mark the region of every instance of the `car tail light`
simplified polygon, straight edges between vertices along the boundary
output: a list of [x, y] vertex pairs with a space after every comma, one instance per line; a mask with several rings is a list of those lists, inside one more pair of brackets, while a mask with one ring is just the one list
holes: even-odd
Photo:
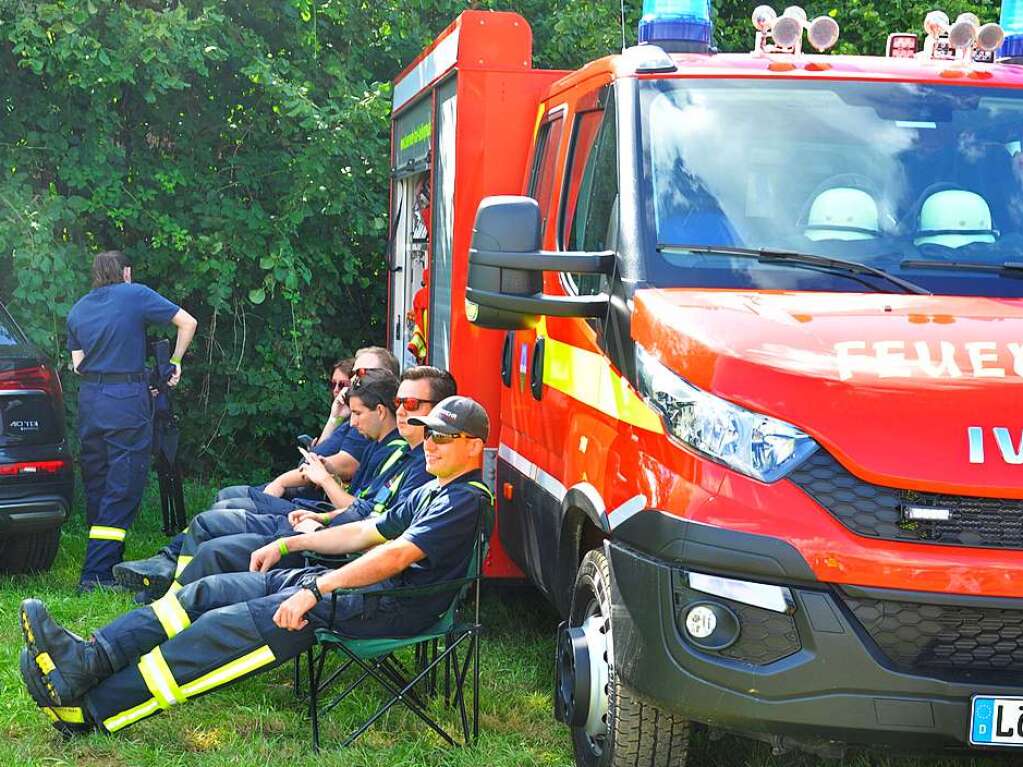
[[61, 384], [58, 375], [48, 366], [43, 364], [25, 368], [19, 368], [7, 371], [0, 371], [0, 391], [19, 390], [39, 390], [50, 394], [58, 405], [63, 403], [63, 396]]
[[22, 462], [0, 465], [0, 476], [20, 476], [36, 474], [57, 474], [64, 471], [68, 468], [68, 462], [65, 460], [50, 460], [48, 461]]

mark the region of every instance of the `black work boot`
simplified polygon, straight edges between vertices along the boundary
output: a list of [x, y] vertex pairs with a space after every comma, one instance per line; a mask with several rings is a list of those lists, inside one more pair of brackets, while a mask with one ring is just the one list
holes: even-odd
[[177, 561], [162, 549], [155, 555], [146, 559], [122, 562], [113, 567], [113, 575], [116, 582], [122, 586], [136, 592], [146, 591], [163, 595], [171, 585], [174, 579]]
[[20, 616], [23, 632], [31, 662], [37, 668], [48, 698], [55, 706], [70, 706], [89, 689], [112, 673], [111, 664], [102, 649], [93, 642], [86, 641], [57, 624], [48, 613], [42, 602], [36, 599], [26, 599], [21, 603]]
[[58, 706], [51, 699], [40, 668], [33, 660], [31, 652], [27, 647], [21, 651], [19, 662], [21, 676], [30, 695], [39, 708], [46, 714], [54, 728], [64, 736], [69, 737], [87, 733], [97, 729], [96, 725], [88, 711], [79, 700], [69, 706]]

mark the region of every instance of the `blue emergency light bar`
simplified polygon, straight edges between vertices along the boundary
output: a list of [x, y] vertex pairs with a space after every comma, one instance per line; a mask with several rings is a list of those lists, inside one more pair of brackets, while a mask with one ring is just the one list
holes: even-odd
[[1003, 0], [1001, 10], [1001, 18], [1000, 23], [1006, 35], [1005, 39], [997, 54], [999, 58], [1016, 58], [1023, 57], [1023, 0]]
[[639, 24], [638, 40], [640, 44], [647, 43], [656, 45], [669, 52], [695, 52], [706, 53], [711, 49], [712, 31], [710, 0], [644, 0], [642, 17]]

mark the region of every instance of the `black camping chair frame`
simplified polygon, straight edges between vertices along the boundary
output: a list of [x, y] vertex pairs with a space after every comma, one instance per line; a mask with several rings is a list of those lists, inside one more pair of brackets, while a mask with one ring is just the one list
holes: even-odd
[[[307, 652], [308, 690], [313, 747], [318, 751], [320, 747], [320, 717], [334, 709], [367, 680], [374, 680], [389, 696], [368, 719], [342, 742], [342, 748], [350, 745], [396, 705], [401, 704], [451, 746], [471, 744], [479, 737], [480, 644], [482, 629], [479, 618], [482, 565], [488, 540], [483, 525], [477, 524], [469, 577], [421, 587], [407, 587], [384, 590], [351, 589], [333, 593], [330, 628], [317, 631], [317, 644]], [[338, 593], [363, 593], [371, 598], [388, 597], [403, 599], [434, 595], [443, 592], [453, 592], [452, 604], [441, 620], [446, 624], [443, 629], [430, 630], [418, 636], [385, 643], [380, 653], [358, 653], [359, 643], [367, 640], [343, 635], [333, 628]], [[444, 667], [444, 699], [446, 707], [457, 706], [462, 733], [460, 743], [427, 711], [426, 698], [436, 695], [436, 675]], [[350, 671], [355, 671], [355, 679], [329, 701], [323, 703], [324, 694]], [[397, 652], [407, 648], [414, 649], [414, 664], [409, 670], [397, 656]], [[334, 651], [343, 656], [338, 667], [328, 673], [325, 669], [327, 658]], [[471, 603], [472, 621], [459, 621], [458, 616]], [[296, 663], [296, 684], [300, 678]], [[469, 701], [466, 694], [467, 684], [470, 688]]]
[[[320, 644], [318, 653], [311, 649], [306, 653], [309, 672], [309, 709], [314, 750], [320, 750], [320, 716], [327, 714], [353, 693], [368, 679], [374, 679], [389, 696], [364, 723], [346, 737], [340, 747], [345, 748], [362, 735], [392, 708], [400, 703], [451, 746], [468, 745], [477, 739], [479, 734], [480, 624], [457, 624], [444, 638], [444, 648], [438, 652], [438, 638], [432, 637], [414, 643], [414, 664], [410, 671], [393, 652], [365, 659], [342, 643]], [[462, 731], [460, 743], [428, 712], [426, 700], [436, 694], [436, 674], [442, 665], [445, 677], [445, 706], [457, 706]], [[340, 678], [353, 668], [357, 675], [345, 688], [325, 704], [320, 697]], [[339, 666], [324, 678], [324, 665], [331, 648], [345, 656]], [[471, 693], [466, 696], [466, 687], [471, 678]]]
[[[344, 555], [328, 555], [311, 552], [307, 552], [304, 557], [306, 566], [310, 567], [320, 565], [336, 569], [356, 559], [361, 554], [357, 553]], [[295, 657], [293, 679], [293, 692], [297, 698], [303, 698], [302, 671], [303, 654]], [[305, 654], [311, 658], [311, 650]]]

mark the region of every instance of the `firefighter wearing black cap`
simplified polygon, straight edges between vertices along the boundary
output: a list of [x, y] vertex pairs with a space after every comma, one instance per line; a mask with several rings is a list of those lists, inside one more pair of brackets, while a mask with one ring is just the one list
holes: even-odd
[[[98, 730], [113, 733], [162, 710], [293, 658], [313, 646], [315, 630], [328, 625], [332, 607], [325, 595], [338, 588], [381, 587], [420, 587], [464, 577], [471, 560], [478, 523], [491, 520], [492, 495], [482, 482], [481, 465], [489, 424], [484, 408], [469, 398], [447, 397], [427, 416], [409, 420], [426, 427], [426, 467], [437, 479], [412, 492], [406, 501], [379, 517], [275, 542], [253, 553], [251, 572], [208, 576], [113, 621], [85, 641], [55, 623], [39, 600], [24, 600], [20, 614], [27, 647], [21, 653], [20, 670], [30, 695], [63, 733]], [[410, 636], [430, 626], [448, 607], [453, 595], [443, 593], [410, 601], [349, 594], [338, 596], [334, 626], [348, 636]], [[318, 567], [295, 570], [270, 570], [290, 551], [313, 551], [326, 554], [367, 553], [336, 571]]]
[[138, 510], [149, 469], [152, 434], [152, 404], [145, 373], [146, 325], [171, 323], [179, 329], [172, 361], [175, 370], [169, 383], [174, 387], [181, 377], [181, 359], [192, 339], [198, 323], [190, 314], [144, 285], [132, 283], [130, 262], [119, 250], [98, 253], [92, 265], [93, 289], [75, 304], [67, 318], [68, 344], [74, 369], [83, 379], [79, 389], [80, 460], [86, 503], [86, 518], [89, 526], [88, 543], [79, 588], [85, 592], [99, 585], [113, 585], [112, 567], [121, 561], [126, 533]]

